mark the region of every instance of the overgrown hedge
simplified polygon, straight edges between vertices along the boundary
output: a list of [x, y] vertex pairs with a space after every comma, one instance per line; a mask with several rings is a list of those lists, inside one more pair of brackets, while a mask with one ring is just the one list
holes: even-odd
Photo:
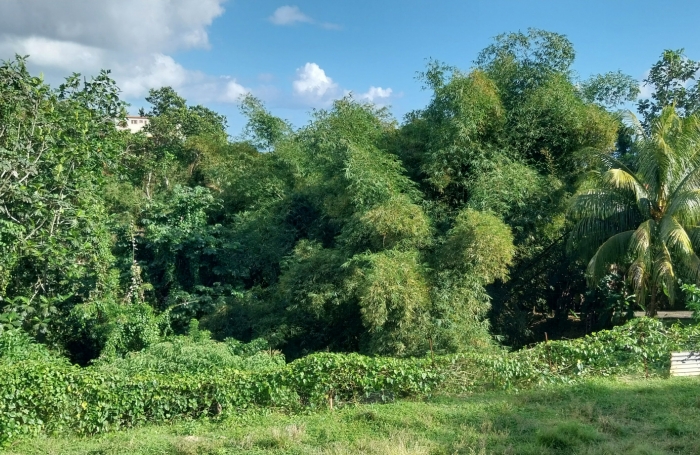
[[150, 422], [155, 423], [183, 417], [226, 416], [251, 407], [269, 407], [297, 411], [303, 408], [327, 407], [331, 396], [336, 403], [421, 395], [437, 390], [472, 391], [487, 388], [527, 387], [540, 384], [575, 380], [582, 377], [598, 375], [667, 375], [670, 351], [697, 350], [700, 346], [700, 328], [675, 326], [668, 328], [653, 320], [640, 319], [618, 328], [570, 341], [558, 341], [511, 353], [464, 354], [437, 357], [434, 361], [424, 358], [401, 359], [330, 353], [314, 354], [278, 368], [247, 372], [226, 368], [206, 372], [165, 374], [146, 371], [134, 376], [94, 367], [81, 368], [37, 355], [26, 360], [0, 361], [0, 442], [21, 435], [70, 430], [85, 434], [103, 432]]
[[700, 351], [700, 325], [675, 325], [667, 327], [657, 320], [646, 318], [639, 318], [610, 330], [605, 330], [577, 339], [540, 343], [531, 348], [513, 352], [503, 352], [495, 355], [459, 354], [450, 358], [442, 358], [444, 375], [447, 379], [446, 387], [453, 391], [473, 391], [488, 388], [522, 388], [541, 384], [569, 382], [588, 377], [625, 376], [663, 377], [668, 375], [670, 366], [670, 353], [681, 351]]
[[88, 434], [103, 432], [150, 422], [164, 422], [174, 418], [228, 415], [250, 407], [262, 406], [295, 410], [305, 407], [326, 406], [331, 395], [337, 403], [371, 396], [405, 396], [426, 393], [434, 389], [442, 380], [441, 373], [425, 359], [402, 360], [389, 358], [370, 358], [355, 354], [348, 355], [325, 353], [311, 355], [282, 368], [258, 372], [245, 372], [228, 369], [195, 374], [169, 374], [145, 373], [139, 376], [111, 375], [98, 369], [74, 367], [61, 362], [29, 361], [0, 365], [0, 439], [6, 440], [21, 434], [49, 433], [67, 430]]

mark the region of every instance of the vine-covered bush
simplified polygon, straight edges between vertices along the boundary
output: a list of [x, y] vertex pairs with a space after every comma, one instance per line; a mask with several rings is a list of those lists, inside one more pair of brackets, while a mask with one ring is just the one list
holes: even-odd
[[[423, 395], [436, 391], [465, 392], [491, 388], [520, 388], [556, 382], [572, 382], [584, 377], [618, 375], [666, 376], [668, 372], [671, 352], [700, 349], [700, 325], [664, 327], [659, 321], [643, 318], [608, 331], [602, 331], [576, 340], [545, 343], [520, 351], [483, 354], [476, 352], [430, 358], [404, 358], [368, 357], [356, 354], [321, 353], [308, 356], [284, 365], [279, 354], [264, 350], [263, 341], [245, 344], [234, 341], [219, 343], [206, 339], [176, 338], [120, 360], [103, 360], [87, 368], [72, 366], [60, 359], [34, 350], [30, 339], [16, 333], [0, 335], [0, 442], [19, 435], [70, 430], [80, 433], [97, 433], [146, 423], [163, 422], [182, 417], [225, 416], [249, 407], [269, 407], [294, 411], [368, 399], [380, 400]], [[235, 359], [244, 359], [239, 363], [216, 365], [216, 359]], [[178, 353], [183, 354], [183, 368], [174, 368]], [[199, 354], [203, 354], [201, 364], [193, 363]], [[262, 356], [269, 356], [268, 363], [262, 362]]]
[[82, 368], [65, 364], [31, 360], [17, 364], [0, 363], [0, 442], [19, 435], [69, 430], [88, 434], [108, 431], [150, 422], [163, 422], [176, 418], [227, 415], [249, 407], [262, 406], [294, 410], [304, 407], [317, 407], [331, 398], [350, 399], [365, 396], [404, 396], [432, 391], [440, 382], [441, 375], [425, 359], [403, 360], [387, 358], [368, 358], [357, 355], [315, 354], [283, 367], [271, 370], [247, 372], [228, 368], [205, 372], [162, 374], [150, 371], [134, 376], [94, 367]]
[[452, 389], [467, 391], [491, 387], [501, 388], [522, 387], [555, 382], [570, 382], [580, 378], [596, 376], [618, 376], [623, 375], [668, 376], [671, 352], [700, 350], [700, 325], [675, 325], [667, 327], [657, 320], [648, 318], [639, 318], [609, 330], [600, 331], [575, 340], [564, 340], [538, 344], [533, 348], [491, 355], [463, 354], [442, 358], [449, 385]]
[[276, 369], [285, 366], [284, 356], [276, 352], [268, 352], [266, 340], [255, 340], [250, 343], [241, 343], [235, 340], [231, 340], [224, 343], [217, 342], [207, 339], [196, 340], [189, 336], [176, 336], [148, 347], [142, 351], [129, 353], [122, 358], [116, 358], [104, 357], [97, 360], [93, 365], [106, 372], [123, 373], [131, 375], [136, 375], [145, 371], [161, 374], [188, 374], [205, 373], [223, 370], [258, 371]]
[[26, 332], [19, 330], [6, 330], [0, 332], [0, 362], [6, 363], [30, 360], [49, 360], [56, 357], [43, 345], [36, 343]]

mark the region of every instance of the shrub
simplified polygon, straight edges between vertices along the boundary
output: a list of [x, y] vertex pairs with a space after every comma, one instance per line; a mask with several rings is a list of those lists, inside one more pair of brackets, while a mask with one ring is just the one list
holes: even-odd
[[43, 345], [35, 342], [33, 338], [23, 331], [18, 329], [0, 331], [0, 362], [15, 362], [29, 360], [49, 360], [56, 357]]
[[244, 344], [234, 340], [224, 343], [217, 342], [204, 338], [188, 336], [177, 336], [152, 345], [141, 351], [129, 353], [122, 358], [113, 358], [107, 357], [99, 359], [94, 365], [101, 370], [115, 374], [126, 374], [131, 376], [146, 372], [161, 374], [213, 373], [223, 370], [258, 371], [280, 368], [285, 365], [284, 355], [266, 352], [267, 343], [263, 340]]

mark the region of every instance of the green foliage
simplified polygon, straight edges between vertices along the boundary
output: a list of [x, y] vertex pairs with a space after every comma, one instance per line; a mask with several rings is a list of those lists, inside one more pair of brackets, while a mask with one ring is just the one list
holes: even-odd
[[700, 289], [697, 285], [693, 284], [682, 284], [681, 289], [685, 295], [685, 299], [687, 308], [693, 311], [693, 317], [696, 321], [700, 322]]
[[266, 340], [255, 340], [250, 343], [243, 343], [230, 339], [223, 343], [201, 338], [202, 331], [192, 332], [187, 336], [173, 337], [150, 345], [141, 351], [127, 353], [124, 357], [115, 358], [103, 357], [94, 362], [95, 367], [106, 374], [135, 376], [147, 372], [163, 375], [180, 374], [205, 374], [223, 370], [260, 371], [278, 369], [285, 365], [284, 357], [277, 353], [269, 353]]
[[419, 261], [420, 257], [415, 251], [403, 252], [389, 250], [384, 252], [357, 256], [353, 260], [357, 265], [353, 276], [346, 282], [349, 292], [357, 292], [363, 325], [367, 332], [366, 339], [367, 347], [363, 350], [381, 354], [405, 355], [407, 353], [425, 352], [426, 343], [425, 330], [426, 320], [430, 307], [429, 282]]
[[511, 109], [508, 127], [510, 142], [515, 149], [527, 159], [532, 160], [551, 173], [565, 174], [581, 172], [575, 166], [581, 166], [581, 155], [577, 153], [589, 148], [605, 151], [612, 149], [616, 136], [618, 124], [612, 116], [597, 105], [584, 102], [579, 96], [575, 87], [567, 77], [555, 73], [537, 86], [519, 94], [518, 104]]
[[496, 85], [487, 75], [480, 71], [475, 71], [466, 76], [456, 70], [451, 70], [450, 80], [444, 80], [446, 69], [436, 63], [432, 63], [422, 77], [434, 91], [433, 99], [425, 110], [412, 113], [409, 118], [421, 140], [425, 149], [420, 151], [420, 169], [436, 192], [443, 194], [445, 198], [453, 204], [465, 202], [465, 192], [469, 190], [473, 179], [482, 172], [494, 153], [489, 143], [500, 133], [503, 126], [504, 113]]
[[261, 101], [249, 94], [245, 94], [240, 103], [241, 113], [248, 118], [248, 122], [245, 128], [244, 134], [256, 148], [263, 150], [271, 150], [275, 144], [282, 140], [292, 132], [292, 128], [289, 123], [270, 114], [264, 107]]
[[[81, 369], [64, 364], [28, 361], [16, 365], [0, 364], [1, 391], [0, 408], [0, 441], [4, 442], [21, 434], [51, 433], [69, 430], [84, 434], [100, 433], [150, 422], [166, 422], [177, 418], [232, 415], [252, 406], [268, 406], [294, 409], [323, 406], [331, 396], [337, 401], [346, 401], [374, 395], [389, 398], [429, 392], [439, 384], [441, 376], [430, 368], [427, 360], [402, 361], [394, 359], [370, 358], [357, 355], [317, 354], [298, 361], [287, 367], [249, 372], [226, 368], [218, 368], [215, 375], [210, 371], [195, 373], [177, 373], [166, 367], [167, 375], [151, 370], [134, 371], [100, 367]], [[174, 346], [165, 346], [152, 354], [169, 352]], [[147, 361], [141, 364], [150, 368], [158, 365]], [[197, 365], [190, 363], [190, 368], [201, 369]]]
[[[603, 326], [617, 325], [631, 319], [634, 315], [634, 311], [636, 307], [636, 296], [630, 293], [623, 276], [616, 272], [612, 272], [601, 279], [597, 287], [586, 294], [586, 305], [590, 306], [598, 304], [601, 307], [595, 309], [599, 311], [600, 316], [598, 323]], [[596, 300], [603, 300], [601, 304]]]
[[600, 331], [579, 339], [540, 343], [533, 348], [509, 353], [505, 352], [495, 355], [461, 354], [454, 357], [450, 387], [468, 390], [477, 390], [485, 387], [510, 388], [522, 388], [539, 384], [568, 383], [587, 377], [644, 375], [667, 377], [670, 366], [670, 352], [697, 350], [700, 343], [700, 325], [687, 326], [675, 325], [667, 327], [657, 320], [646, 318], [639, 318], [610, 330]]
[[[619, 73], [601, 74], [579, 84], [571, 70], [575, 54], [572, 43], [563, 35], [530, 28], [526, 33], [501, 34], [479, 56], [468, 73], [432, 60], [419, 78], [431, 92], [429, 104], [397, 122], [387, 110], [348, 96], [312, 114], [310, 123], [298, 129], [271, 114], [258, 99], [248, 95], [239, 100], [248, 124], [238, 138], [228, 137], [225, 117], [205, 107], [191, 105], [169, 86], [149, 92], [148, 126], [139, 134], [116, 131], [127, 111], [107, 71], [87, 81], [74, 74], [55, 91], [28, 72], [23, 57], [0, 64], [0, 331], [20, 328], [80, 365], [116, 362], [133, 373], [151, 364], [163, 374], [203, 373], [218, 362], [236, 369], [261, 338], [270, 345], [255, 351], [280, 349], [289, 360], [320, 351], [409, 356], [495, 350], [494, 336], [516, 347], [533, 341], [533, 319], [552, 313], [562, 326], [571, 309], [600, 320], [622, 322], [633, 308], [630, 295], [615, 278], [593, 298], [585, 297], [582, 259], [564, 254], [571, 223], [565, 215], [571, 199], [600, 167], [593, 149], [617, 157], [637, 173], [652, 172], [633, 127], [605, 109], [636, 94], [632, 79]], [[690, 118], [692, 93], [679, 91], [694, 65], [670, 53], [650, 74], [661, 103], [686, 99], [680, 116]], [[671, 133], [662, 145], [647, 143], [649, 150], [669, 147], [690, 151], [696, 140]], [[693, 258], [687, 254], [675, 274], [693, 284]], [[210, 340], [241, 339], [240, 352], [231, 353]], [[675, 285], [666, 272], [659, 291], [672, 297]], [[679, 209], [681, 225], [695, 226], [692, 210]], [[201, 364], [183, 360], [183, 370], [175, 366], [177, 356], [210, 358]], [[689, 154], [682, 160], [667, 169], [695, 168]], [[682, 255], [686, 240], [669, 245], [670, 256]], [[678, 241], [679, 231], [668, 223], [657, 228]], [[627, 274], [625, 258], [605, 273]], [[584, 234], [576, 242], [595, 244], [596, 235]], [[690, 192], [678, 204], [694, 205]], [[691, 244], [697, 234], [688, 227]]]
[[[335, 407], [363, 400], [389, 400], [409, 396], [422, 396], [437, 391], [476, 391], [494, 388], [522, 388], [555, 383], [573, 383], [585, 378], [614, 375], [667, 376], [671, 351], [698, 349], [700, 326], [666, 326], [655, 320], [642, 318], [610, 331], [602, 331], [578, 340], [542, 343], [533, 348], [511, 353], [504, 352], [492, 354], [477, 351], [463, 354], [430, 358], [400, 359], [329, 353], [313, 354], [285, 366], [271, 358], [266, 365], [251, 361], [263, 353], [246, 356], [248, 371], [239, 370], [231, 365], [215, 367], [212, 363], [221, 358], [231, 359], [231, 348], [241, 350], [241, 345], [177, 339], [158, 345], [114, 363], [80, 369], [61, 362], [38, 360], [8, 363], [0, 360], [0, 434], [4, 442], [22, 435], [71, 431], [83, 434], [100, 433], [137, 425], [208, 416], [218, 418], [238, 414], [241, 410], [262, 406], [295, 411], [328, 407], [332, 398]], [[177, 367], [176, 358], [186, 358], [185, 367]], [[263, 345], [256, 341], [250, 345], [251, 351]]]
[[488, 284], [497, 279], [506, 280], [508, 276], [508, 267], [511, 263], [514, 254], [513, 245], [513, 237], [509, 227], [502, 222], [498, 217], [485, 213], [480, 213], [469, 208], [459, 213], [455, 220], [454, 227], [448, 232], [446, 240], [440, 252], [440, 262], [447, 268], [463, 274], [475, 277], [484, 284]]
[[38, 343], [25, 332], [18, 330], [6, 330], [0, 333], [0, 362], [11, 364], [17, 362], [36, 360], [48, 361], [56, 357], [43, 345]]
[[345, 245], [354, 252], [375, 251], [395, 248], [405, 250], [416, 248], [423, 248], [429, 245], [431, 241], [431, 227], [429, 218], [419, 205], [412, 203], [406, 195], [402, 194], [393, 197], [384, 203], [378, 205], [363, 213], [355, 215], [345, 227], [340, 237], [340, 242]]
[[678, 50], [665, 50], [658, 61], [652, 66], [646, 79], [643, 81], [645, 85], [654, 88], [650, 99], [639, 100], [637, 108], [643, 119], [643, 125], [649, 132], [654, 120], [661, 115], [664, 108], [671, 105], [675, 107], [680, 116], [685, 116], [697, 113], [700, 108], [700, 84], [691, 85], [691, 81], [695, 80], [697, 72], [700, 68], [700, 62], [685, 57], [683, 48]]
[[505, 105], [511, 106], [518, 96], [528, 90], [539, 86], [553, 75], [560, 75], [569, 76], [575, 56], [573, 45], [564, 35], [537, 29], [529, 28], [527, 33], [518, 32], [498, 35], [494, 38], [494, 43], [486, 47], [478, 56], [475, 62], [478, 67], [483, 68], [494, 77], [498, 86], [503, 88]]
[[579, 89], [583, 98], [590, 102], [594, 102], [606, 107], [612, 108], [626, 102], [631, 102], [636, 100], [640, 92], [638, 81], [629, 76], [618, 71], [602, 74], [598, 74], [581, 83]]
[[169, 325], [168, 312], [156, 317], [152, 307], [145, 303], [126, 304], [122, 302], [102, 301], [97, 301], [74, 306], [62, 325], [60, 335], [73, 361], [84, 365], [101, 355], [107, 357], [119, 357], [133, 351], [139, 351], [160, 340], [160, 336]]
[[419, 400], [403, 400], [386, 404], [368, 404], [300, 415], [290, 415], [284, 412], [243, 413], [224, 422], [200, 420], [153, 425], [95, 437], [86, 437], [67, 433], [46, 437], [30, 437], [14, 441], [6, 450], [9, 454], [38, 455], [54, 452], [68, 455], [117, 454], [127, 451], [134, 455], [174, 454], [183, 455], [232, 453], [279, 454], [323, 453], [410, 454], [420, 455], [465, 453], [476, 454], [560, 455], [566, 453], [652, 455], [695, 452], [697, 445], [696, 427], [700, 426], [697, 399], [697, 378], [653, 379], [626, 379], [592, 379], [572, 385], [565, 384], [514, 393], [488, 392], [465, 395], [441, 395]]
[[578, 224], [572, 234], [572, 245], [584, 251], [595, 251], [588, 265], [589, 281], [594, 284], [605, 275], [613, 264], [626, 270], [626, 278], [633, 290], [639, 304], [646, 307], [649, 314], [655, 315], [662, 291], [671, 303], [674, 301], [678, 277], [696, 283], [700, 274], [700, 260], [696, 255], [694, 242], [698, 207], [695, 201], [698, 187], [698, 140], [700, 136], [696, 117], [680, 118], [673, 107], [666, 107], [659, 118], [653, 120], [651, 135], [644, 135], [642, 131], [635, 145], [636, 159], [632, 170], [612, 157], [604, 157], [608, 169], [581, 189], [574, 200], [571, 212]]
[[61, 317], [65, 317], [73, 305], [117, 292], [107, 214], [100, 193], [105, 183], [105, 173], [115, 170], [118, 155], [124, 144], [124, 136], [116, 131], [114, 120], [124, 114], [124, 103], [118, 99], [118, 89], [105, 71], [93, 79], [82, 82], [79, 75], [73, 75], [56, 91], [28, 73], [24, 57], [0, 63], [0, 90], [3, 94], [0, 106], [0, 196], [2, 203], [0, 218], [0, 293], [4, 298], [0, 303], [0, 328], [21, 326], [32, 333], [50, 337]]

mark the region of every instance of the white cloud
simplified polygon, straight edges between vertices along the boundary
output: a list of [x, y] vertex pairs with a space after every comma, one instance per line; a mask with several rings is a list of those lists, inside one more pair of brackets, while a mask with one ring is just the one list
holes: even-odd
[[377, 87], [371, 86], [369, 90], [365, 93], [359, 95], [359, 99], [364, 99], [370, 102], [375, 103], [379, 101], [389, 99], [392, 95], [393, 91], [390, 87], [385, 89], [381, 87]]
[[224, 13], [225, 0], [123, 0], [117, 1], [95, 0], [1, 0], [0, 5], [0, 59], [12, 58], [14, 54], [29, 55], [30, 69], [42, 71], [53, 84], [69, 73], [80, 72], [86, 75], [93, 75], [103, 68], [111, 70], [126, 99], [134, 99], [144, 96], [150, 88], [172, 86], [186, 97], [193, 96], [193, 102], [214, 101], [233, 102], [247, 89], [231, 78], [221, 78], [184, 68], [168, 53], [180, 49], [207, 48], [209, 44], [207, 29], [215, 19]]
[[268, 19], [271, 22], [276, 25], [292, 25], [296, 23], [303, 23], [316, 24], [324, 29], [335, 30], [341, 29], [340, 25], [328, 22], [323, 22], [319, 23], [309, 16], [305, 14], [296, 6], [285, 5], [276, 9]]
[[214, 19], [224, 13], [223, 5], [226, 0], [127, 0], [113, 1], [77, 0], [3, 0], [0, 4], [0, 30], [7, 36], [39, 36], [53, 40], [74, 42], [105, 49], [145, 52], [166, 51], [183, 48], [207, 47], [209, 43], [206, 29]]
[[309, 23], [315, 22], [308, 16], [301, 12], [297, 6], [283, 6], [278, 8], [277, 8], [269, 19], [274, 25], [290, 25], [298, 22]]
[[34, 36], [26, 37], [6, 36], [0, 39], [0, 56], [11, 57], [15, 54], [31, 56], [31, 62], [42, 67], [53, 67], [68, 71], [74, 71], [78, 68], [93, 71], [98, 70], [106, 61], [106, 53], [103, 49], [74, 42], [57, 40]]
[[317, 63], [307, 63], [302, 67], [297, 69], [297, 79], [293, 81], [293, 90], [295, 95], [311, 104], [326, 104], [336, 96], [338, 91], [338, 86], [325, 72]]
[[226, 88], [223, 96], [221, 101], [226, 102], [238, 102], [242, 96], [250, 92], [250, 89], [247, 88], [240, 84], [235, 80], [231, 80], [226, 84]]
[[154, 54], [143, 58], [138, 61], [129, 63], [128, 67], [124, 68], [118, 68], [117, 72], [122, 74], [120, 87], [125, 97], [138, 97], [148, 92], [148, 89], [166, 86], [181, 87], [191, 80], [196, 73], [190, 72], [176, 62], [172, 57], [162, 54]]

